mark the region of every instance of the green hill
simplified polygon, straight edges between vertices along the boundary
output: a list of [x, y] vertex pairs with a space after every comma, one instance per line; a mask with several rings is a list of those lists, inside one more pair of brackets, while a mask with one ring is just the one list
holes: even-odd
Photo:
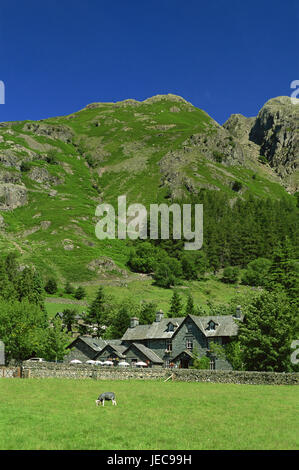
[[[128, 203], [138, 202], [147, 205], [157, 202], [170, 202], [197, 196], [202, 189], [226, 195], [232, 205], [238, 198], [245, 202], [250, 197], [261, 199], [268, 198], [275, 201], [296, 199], [291, 193], [296, 191], [295, 174], [298, 147], [296, 141], [288, 155], [288, 163], [293, 158], [294, 164], [288, 164], [286, 178], [281, 170], [284, 162], [280, 159], [278, 172], [275, 158], [266, 145], [270, 137], [261, 133], [262, 119], [248, 118], [243, 126], [230, 122], [221, 127], [208, 114], [176, 95], [158, 95], [141, 102], [131, 100], [115, 103], [94, 103], [71, 115], [35, 121], [0, 123], [0, 242], [1, 254], [13, 250], [18, 252], [23, 265], [34, 263], [45, 278], [52, 275], [60, 281], [85, 282], [126, 276], [130, 245], [121, 240], [99, 241], [95, 235], [95, 208], [101, 202], [116, 204], [118, 196], [126, 194]], [[296, 136], [297, 129], [291, 117], [285, 120], [289, 135]], [[289, 104], [281, 103], [281, 109], [289, 108]]]

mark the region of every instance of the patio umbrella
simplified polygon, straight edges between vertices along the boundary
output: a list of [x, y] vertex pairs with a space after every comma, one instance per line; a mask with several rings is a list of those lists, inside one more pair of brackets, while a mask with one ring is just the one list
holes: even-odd
[[82, 361], [75, 359], [73, 360], [71, 360], [70, 363], [77, 364], [81, 363], [80, 364], [83, 362]]
[[86, 363], [89, 364], [95, 364], [96, 361], [92, 360], [87, 360]]
[[97, 361], [94, 361], [95, 365], [103, 365], [103, 362], [99, 360], [95, 360]]
[[148, 365], [144, 362], [140, 361], [136, 363], [136, 366], [140, 366], [143, 367]]
[[103, 365], [109, 365], [109, 366], [113, 365], [113, 362], [111, 361], [105, 361], [104, 360]]
[[128, 362], [125, 361], [119, 362], [118, 366], [119, 365], [120, 366], [124, 366], [125, 367], [130, 365]]

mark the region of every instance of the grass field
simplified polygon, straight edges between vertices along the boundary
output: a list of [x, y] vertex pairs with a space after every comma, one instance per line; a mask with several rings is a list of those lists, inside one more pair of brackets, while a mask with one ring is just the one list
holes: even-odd
[[[294, 386], [265, 386], [224, 384], [145, 381], [103, 381], [60, 379], [1, 379], [0, 384], [0, 450], [196, 450], [247, 449], [274, 450], [299, 449], [298, 424], [298, 388]], [[118, 406], [112, 406], [111, 402], [106, 402], [105, 407], [95, 407], [95, 399], [103, 391], [115, 391], [117, 398]]]

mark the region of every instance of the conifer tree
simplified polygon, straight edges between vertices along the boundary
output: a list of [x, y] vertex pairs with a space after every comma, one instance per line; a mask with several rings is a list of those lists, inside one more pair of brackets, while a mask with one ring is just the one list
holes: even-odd
[[181, 296], [180, 295], [177, 290], [174, 290], [171, 300], [171, 302], [170, 309], [168, 313], [168, 317], [179, 317], [183, 316], [183, 314], [182, 309], [183, 309]]

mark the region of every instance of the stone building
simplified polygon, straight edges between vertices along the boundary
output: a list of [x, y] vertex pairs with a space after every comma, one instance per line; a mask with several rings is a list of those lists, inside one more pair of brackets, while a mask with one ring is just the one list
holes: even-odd
[[186, 317], [170, 318], [164, 316], [162, 311], [157, 312], [155, 320], [151, 325], [140, 325], [137, 317], [131, 318], [131, 324], [121, 339], [115, 340], [105, 340], [82, 336], [76, 339], [69, 347], [74, 348], [67, 360], [74, 358], [85, 361], [89, 359], [98, 360], [112, 360], [116, 365], [118, 361], [125, 360], [133, 366], [140, 361], [144, 362], [150, 367], [171, 367], [188, 368], [192, 362], [195, 349], [199, 357], [206, 356], [210, 358], [210, 369], [216, 369], [227, 370], [232, 369], [231, 364], [226, 360], [211, 355], [211, 343], [215, 342], [223, 347], [234, 337], [238, 334], [238, 322], [242, 320], [242, 316], [239, 306], [235, 315], [203, 316], [187, 315]]

